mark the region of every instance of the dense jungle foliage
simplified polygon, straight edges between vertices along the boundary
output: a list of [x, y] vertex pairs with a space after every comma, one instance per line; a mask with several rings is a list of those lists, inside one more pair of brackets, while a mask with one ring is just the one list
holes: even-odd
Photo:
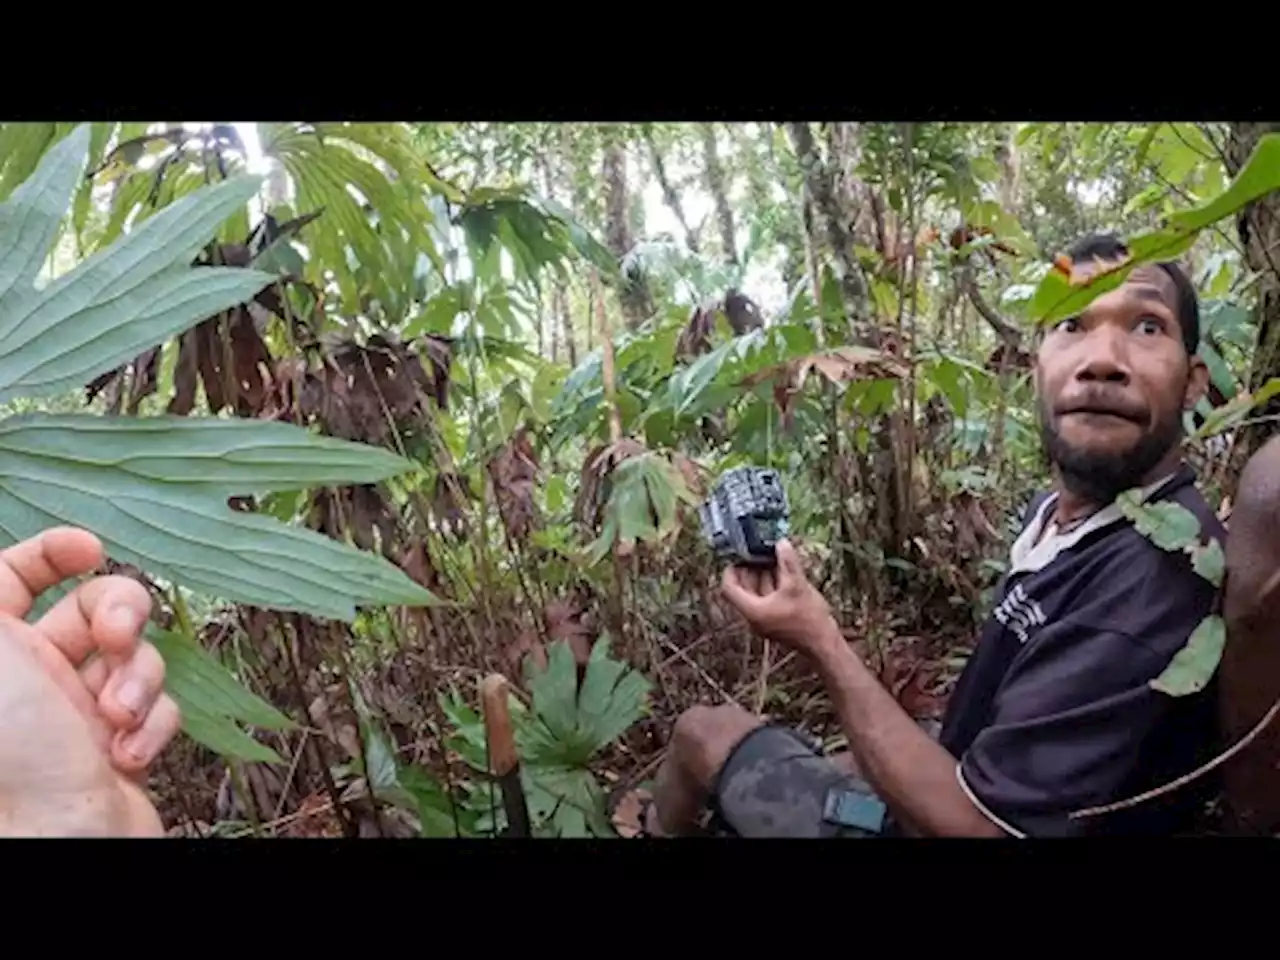
[[[115, 566], [147, 583], [158, 601], [154, 627], [186, 725], [151, 781], [174, 835], [481, 836], [502, 828], [477, 700], [477, 681], [494, 670], [507, 676], [534, 829], [540, 836], [611, 836], [607, 796], [652, 774], [675, 716], [691, 703], [732, 701], [840, 742], [819, 683], [794, 656], [752, 637], [716, 594], [720, 569], [702, 542], [695, 509], [716, 474], [741, 463], [776, 466], [787, 483], [796, 541], [850, 638], [911, 714], [936, 718], [971, 646], [1026, 501], [1047, 482], [1029, 373], [1036, 325], [1074, 293], [1053, 259], [1083, 233], [1112, 230], [1131, 240], [1135, 256], [1181, 255], [1200, 291], [1212, 395], [1191, 418], [1191, 455], [1215, 504], [1229, 496], [1241, 462], [1272, 430], [1280, 281], [1273, 257], [1280, 155], [1269, 124], [170, 123], [0, 124], [0, 537], [9, 543], [57, 521], [83, 524], [105, 539]], [[1206, 632], [1182, 684], [1222, 648]], [[1197, 567], [1220, 578], [1220, 557], [1200, 556]]]

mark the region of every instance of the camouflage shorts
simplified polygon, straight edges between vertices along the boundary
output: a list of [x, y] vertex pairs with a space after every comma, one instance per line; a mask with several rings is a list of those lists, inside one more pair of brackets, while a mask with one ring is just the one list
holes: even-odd
[[876, 835], [829, 822], [824, 815], [831, 791], [851, 791], [874, 796], [871, 785], [837, 767], [832, 761], [821, 755], [798, 732], [780, 725], [765, 725], [750, 732], [733, 750], [720, 773], [713, 796], [715, 814], [739, 837], [816, 838], [859, 837]]

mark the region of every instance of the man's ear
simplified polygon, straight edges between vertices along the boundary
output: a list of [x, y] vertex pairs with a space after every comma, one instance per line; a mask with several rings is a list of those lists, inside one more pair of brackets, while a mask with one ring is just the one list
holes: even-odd
[[1190, 358], [1190, 367], [1183, 402], [1184, 410], [1192, 410], [1206, 394], [1209, 381], [1209, 371], [1207, 366], [1197, 353]]

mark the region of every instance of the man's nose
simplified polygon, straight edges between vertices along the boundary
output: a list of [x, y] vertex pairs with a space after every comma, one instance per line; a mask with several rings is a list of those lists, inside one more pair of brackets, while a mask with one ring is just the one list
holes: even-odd
[[1076, 373], [1077, 379], [1088, 381], [1104, 381], [1125, 384], [1129, 381], [1130, 374], [1123, 334], [1108, 326], [1102, 326], [1090, 332], [1083, 345], [1085, 355]]

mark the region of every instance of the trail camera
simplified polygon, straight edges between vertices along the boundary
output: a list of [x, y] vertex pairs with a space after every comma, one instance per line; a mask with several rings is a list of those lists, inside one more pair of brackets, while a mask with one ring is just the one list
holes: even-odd
[[772, 469], [753, 467], [739, 467], [726, 472], [715, 483], [700, 510], [703, 532], [708, 543], [720, 558], [738, 564], [762, 567], [773, 566], [776, 562], [775, 545], [789, 534], [788, 505], [778, 472]]

